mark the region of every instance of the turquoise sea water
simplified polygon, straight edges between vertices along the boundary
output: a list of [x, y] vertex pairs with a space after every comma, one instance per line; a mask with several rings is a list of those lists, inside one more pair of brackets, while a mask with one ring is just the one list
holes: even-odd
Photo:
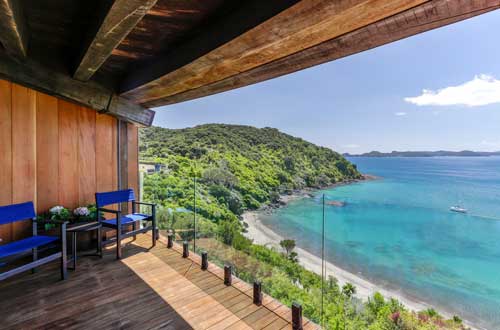
[[[500, 329], [500, 157], [445, 157], [439, 158], [351, 158], [361, 172], [381, 176], [379, 180], [358, 183], [317, 192], [314, 197], [294, 201], [261, 220], [283, 236], [295, 239], [299, 246], [319, 256], [321, 248], [322, 210], [321, 197], [324, 193], [327, 200], [338, 200], [347, 202], [345, 207], [326, 206], [325, 244], [326, 248], [326, 259], [350, 271], [393, 290], [397, 290], [409, 296], [429, 303], [437, 308], [460, 316], [484, 328], [494, 330]], [[449, 207], [458, 203], [469, 210], [468, 215], [450, 212]]]

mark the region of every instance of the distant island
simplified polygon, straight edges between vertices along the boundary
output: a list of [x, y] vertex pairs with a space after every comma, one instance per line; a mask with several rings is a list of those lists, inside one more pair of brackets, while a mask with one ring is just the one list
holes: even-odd
[[367, 153], [359, 154], [354, 154], [344, 153], [343, 156], [346, 157], [447, 157], [451, 156], [460, 157], [468, 157], [491, 156], [500, 156], [500, 151], [492, 152], [471, 151], [467, 150], [459, 151], [446, 151], [440, 150], [442, 151], [393, 151], [389, 153], [385, 153], [377, 151], [372, 151]]

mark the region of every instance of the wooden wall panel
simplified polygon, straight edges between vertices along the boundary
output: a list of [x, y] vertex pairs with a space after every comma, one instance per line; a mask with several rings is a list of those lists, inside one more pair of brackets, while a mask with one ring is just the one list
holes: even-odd
[[[118, 188], [117, 119], [108, 115], [98, 114], [93, 110], [70, 103], [0, 79], [0, 205], [30, 201], [34, 201], [38, 213], [45, 212], [52, 206], [59, 205], [72, 208], [94, 202], [95, 191], [110, 191]], [[131, 125], [126, 126], [127, 138], [121, 142], [131, 156], [132, 164], [126, 163], [126, 169], [136, 173], [125, 173], [126, 179], [133, 183], [131, 187], [136, 189], [138, 144], [137, 127]], [[8, 225], [0, 226], [0, 244], [15, 240], [31, 234], [31, 224], [27, 221]]]
[[37, 212], [41, 213], [47, 212], [50, 207], [54, 206], [59, 199], [59, 129], [58, 100], [54, 97], [41, 93], [37, 93], [37, 101], [36, 112], [37, 120], [36, 133], [37, 177]]
[[114, 137], [116, 122], [113, 118], [106, 115], [98, 114], [96, 116], [96, 183], [97, 191], [101, 192], [113, 190], [117, 187], [115, 178], [116, 174], [116, 161], [117, 155], [112, 153], [116, 148], [112, 145], [116, 141]]
[[[11, 140], [12, 127], [11, 112], [11, 83], [6, 81], [0, 80], [0, 205], [4, 205], [12, 203], [12, 154], [11, 149], [12, 145]], [[0, 225], [0, 239], [5, 242], [11, 241], [11, 224], [7, 224], [5, 225]]]
[[118, 120], [112, 117], [109, 117], [111, 120], [110, 126], [112, 139], [111, 148], [111, 166], [113, 170], [112, 173], [112, 189], [118, 189], [118, 170], [114, 170], [118, 168], [118, 130], [117, 128], [118, 124]]
[[138, 127], [132, 124], [128, 124], [128, 135], [127, 133], [128, 141], [127, 145], [128, 149], [128, 184], [130, 188], [134, 189], [137, 199], [140, 199], [139, 191], [139, 187], [138, 166]]
[[[29, 201], [36, 201], [36, 93], [35, 91], [16, 84], [12, 84], [12, 162], [13, 166], [12, 195], [12, 203], [19, 203]], [[13, 233], [12, 238], [15, 240], [30, 234], [31, 224], [27, 221], [13, 223]]]
[[90, 109], [84, 107], [80, 107], [78, 115], [79, 115], [78, 122], [78, 155], [79, 191], [79, 205], [82, 206], [95, 202], [96, 182], [96, 112]]
[[62, 100], [58, 100], [59, 128], [59, 204], [71, 208], [78, 207], [79, 200], [78, 145], [78, 114], [79, 106]]

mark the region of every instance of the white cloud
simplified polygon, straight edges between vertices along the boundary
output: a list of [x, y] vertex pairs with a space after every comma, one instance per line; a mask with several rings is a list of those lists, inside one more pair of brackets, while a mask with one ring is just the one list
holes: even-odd
[[394, 113], [396, 116], [405, 116], [408, 114], [405, 112], [398, 112]]
[[406, 97], [404, 101], [415, 104], [419, 106], [440, 106], [463, 105], [471, 107], [480, 106], [496, 103], [500, 103], [500, 81], [489, 75], [482, 74], [478, 76], [475, 76], [473, 80], [469, 81], [457, 86], [452, 86], [440, 89], [436, 91], [423, 89], [422, 95], [414, 97]]
[[348, 144], [343, 146], [344, 148], [353, 149], [360, 148], [360, 145], [354, 144]]

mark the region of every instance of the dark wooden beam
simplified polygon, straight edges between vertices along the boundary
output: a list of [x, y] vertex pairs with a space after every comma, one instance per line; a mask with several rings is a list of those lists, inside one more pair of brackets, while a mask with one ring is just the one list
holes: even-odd
[[189, 40], [174, 47], [171, 51], [152, 61], [130, 72], [123, 82], [121, 88], [121, 92], [130, 91], [161, 77], [168, 73], [179, 69], [192, 62], [200, 59], [219, 47], [224, 45], [295, 4], [300, 0], [281, 0], [277, 1], [261, 0], [255, 0], [253, 1], [243, 1], [234, 9], [223, 17], [217, 17], [199, 30], [202, 31]]
[[66, 74], [50, 70], [36, 62], [27, 58], [22, 64], [1, 53], [0, 53], [0, 77], [67, 100], [78, 103], [101, 112], [110, 114], [123, 120], [144, 126], [151, 126], [155, 112], [144, 107], [131, 102], [113, 93], [113, 92], [94, 82], [83, 82], [75, 80]]
[[90, 79], [106, 60], [110, 56], [113, 51], [130, 32], [144, 16], [152, 6], [154, 6], [157, 0], [115, 0], [97, 31], [95, 36], [86, 50], [74, 74], [74, 78], [79, 80], [86, 81]]
[[[173, 68], [167, 65], [176, 55], [167, 56], [150, 65], [144, 72], [132, 73], [125, 81], [122, 95], [138, 103], [148, 103], [210, 84], [277, 60], [363, 27], [367, 25], [424, 3], [429, 0], [302, 0], [260, 24], [217, 48], [179, 68]], [[233, 26], [219, 21], [218, 30], [232, 29]], [[188, 45], [192, 49], [196, 49], [196, 43]]]
[[0, 41], [7, 53], [12, 56], [18, 59], [24, 59], [27, 55], [28, 41], [27, 28], [21, 5], [21, 0], [0, 0]]
[[267, 80], [364, 51], [440, 27], [467, 19], [500, 8], [500, 0], [488, 0], [484, 1], [468, 0], [435, 0], [384, 19], [352, 32], [283, 58], [210, 84], [173, 95], [143, 103], [146, 107], [155, 107], [182, 102], [226, 91]]

